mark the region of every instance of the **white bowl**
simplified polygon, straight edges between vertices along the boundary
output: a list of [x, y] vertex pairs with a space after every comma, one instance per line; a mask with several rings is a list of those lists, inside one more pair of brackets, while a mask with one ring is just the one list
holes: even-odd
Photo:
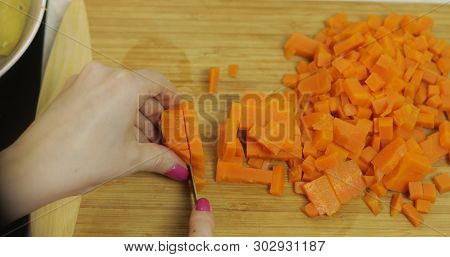
[[31, 0], [31, 6], [29, 14], [20, 39], [16, 47], [10, 55], [4, 57], [0, 57], [0, 76], [7, 72], [17, 61], [23, 54], [30, 44], [34, 38], [38, 30], [44, 15], [45, 10], [46, 0]]

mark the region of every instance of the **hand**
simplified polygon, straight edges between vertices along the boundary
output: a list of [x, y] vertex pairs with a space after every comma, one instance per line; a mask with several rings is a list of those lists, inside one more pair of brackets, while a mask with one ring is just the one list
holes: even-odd
[[148, 171], [160, 173], [177, 180], [186, 180], [189, 174], [184, 163], [169, 149], [157, 143], [159, 141], [157, 125], [161, 111], [177, 102], [177, 95], [174, 88], [168, 80], [158, 73], [147, 70], [133, 72], [117, 68], [112, 68], [96, 63], [91, 63], [77, 76], [67, 82], [65, 89], [49, 107], [24, 133], [11, 147], [0, 153], [0, 207], [7, 211], [6, 219], [10, 221], [22, 216], [48, 203], [64, 197], [83, 193], [111, 179], [127, 175], [137, 171]]

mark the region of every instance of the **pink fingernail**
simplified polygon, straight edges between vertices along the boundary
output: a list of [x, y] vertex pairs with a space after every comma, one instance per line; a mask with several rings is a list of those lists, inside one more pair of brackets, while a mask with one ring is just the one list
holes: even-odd
[[175, 180], [180, 181], [184, 181], [188, 179], [189, 177], [189, 173], [186, 167], [179, 164], [175, 164], [168, 172], [167, 171], [165, 175]]
[[197, 200], [196, 205], [196, 210], [199, 211], [204, 211], [209, 212], [211, 210], [209, 201], [205, 198], [201, 198]]

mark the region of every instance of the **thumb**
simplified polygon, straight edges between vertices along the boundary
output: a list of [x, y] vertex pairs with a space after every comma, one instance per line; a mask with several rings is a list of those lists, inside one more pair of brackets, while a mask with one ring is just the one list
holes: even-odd
[[138, 147], [139, 164], [134, 170], [134, 172], [139, 171], [145, 171], [159, 173], [164, 175], [175, 180], [184, 181], [188, 179], [190, 175], [188, 171], [184, 162], [172, 151], [168, 148], [164, 146], [158, 144], [150, 143], [139, 144]]
[[192, 211], [189, 223], [189, 237], [209, 237], [213, 236], [214, 228], [215, 224], [214, 223], [214, 219], [209, 202], [206, 198], [202, 198], [196, 201], [196, 207]]

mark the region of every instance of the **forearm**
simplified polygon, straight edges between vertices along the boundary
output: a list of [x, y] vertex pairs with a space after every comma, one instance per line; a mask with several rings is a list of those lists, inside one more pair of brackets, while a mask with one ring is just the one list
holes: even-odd
[[19, 142], [0, 153], [0, 205], [2, 212], [3, 223], [8, 223], [29, 213], [48, 203], [69, 195], [69, 192], [64, 189], [62, 181], [60, 181], [59, 176], [52, 176], [52, 167], [46, 167], [47, 160], [39, 160], [39, 155], [35, 154], [32, 150]]

